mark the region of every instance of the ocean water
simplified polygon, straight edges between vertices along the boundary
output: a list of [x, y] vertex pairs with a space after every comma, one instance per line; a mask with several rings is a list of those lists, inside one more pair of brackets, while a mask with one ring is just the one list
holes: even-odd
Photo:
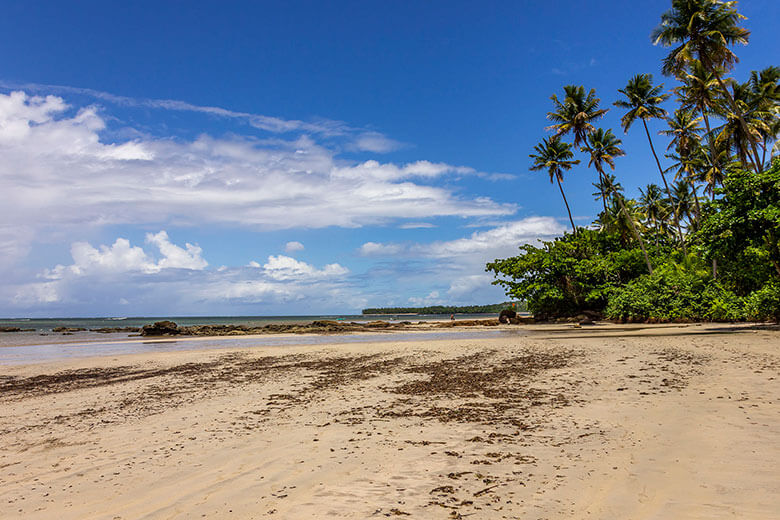
[[[202, 325], [246, 325], [252, 327], [259, 327], [271, 324], [287, 324], [306, 323], [317, 320], [336, 320], [350, 322], [364, 322], [380, 320], [396, 322], [401, 321], [423, 321], [449, 319], [449, 315], [419, 315], [390, 314], [386, 315], [323, 315], [301, 316], [195, 316], [180, 317], [174, 316], [148, 317], [115, 317], [93, 318], [30, 318], [0, 319], [0, 327], [17, 327], [23, 329], [32, 329], [28, 332], [41, 333], [51, 333], [52, 329], [59, 327], [67, 327], [93, 329], [111, 327], [139, 327], [159, 321], [168, 320], [176, 323], [181, 326]], [[458, 314], [456, 319], [475, 319], [495, 317], [495, 314]]]

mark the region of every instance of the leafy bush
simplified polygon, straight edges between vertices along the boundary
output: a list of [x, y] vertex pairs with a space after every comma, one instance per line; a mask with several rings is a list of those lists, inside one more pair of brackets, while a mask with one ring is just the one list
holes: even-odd
[[658, 267], [652, 275], [644, 275], [615, 290], [606, 309], [606, 315], [610, 318], [629, 321], [651, 321], [658, 322], [681, 321], [733, 321], [743, 319], [743, 300], [715, 281], [704, 270], [686, 269], [672, 263]]
[[780, 323], [780, 283], [775, 281], [767, 284], [759, 290], [753, 292], [746, 298], [745, 307], [745, 314], [747, 319], [758, 321], [773, 320]]
[[580, 228], [577, 235], [567, 233], [562, 237], [543, 242], [541, 247], [523, 245], [519, 256], [495, 261], [487, 265], [487, 270], [507, 278], [499, 279], [493, 283], [506, 287], [507, 295], [527, 301], [528, 309], [537, 318], [546, 318], [575, 315], [584, 310], [603, 311], [612, 292], [617, 288], [647, 271], [640, 248], [628, 248], [623, 245], [618, 235]]
[[725, 178], [723, 187], [716, 191], [723, 196], [706, 207], [706, 216], [699, 231], [693, 239], [699, 245], [706, 259], [716, 259], [718, 263], [719, 277], [739, 294], [746, 295], [761, 288], [772, 279], [777, 280], [780, 275], [780, 157], [773, 161], [772, 167], [760, 173], [738, 169], [730, 172]]

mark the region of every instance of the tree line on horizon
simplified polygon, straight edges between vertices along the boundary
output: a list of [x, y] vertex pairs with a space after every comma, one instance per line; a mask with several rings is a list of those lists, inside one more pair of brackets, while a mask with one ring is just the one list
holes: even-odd
[[[547, 115], [551, 134], [534, 147], [530, 170], [547, 172], [551, 183], [557, 183], [573, 231], [540, 246], [523, 245], [519, 256], [487, 263], [486, 270], [492, 271], [509, 296], [527, 301], [529, 310], [540, 316], [571, 315], [586, 309], [604, 312], [608, 317], [631, 320], [703, 320], [780, 319], [780, 156], [780, 68], [772, 66], [751, 73], [743, 84], [728, 75], [739, 61], [731, 47], [748, 44], [750, 32], [739, 24], [743, 19], [735, 1], [705, 0], [672, 0], [671, 9], [661, 15], [661, 22], [650, 36], [654, 44], [671, 48], [662, 65], [662, 73], [676, 82], [668, 91], [648, 73], [635, 74], [618, 92], [614, 107], [622, 111], [621, 126], [624, 133], [639, 127], [646, 137], [659, 175], [640, 188], [638, 198], [627, 198], [616, 173], [616, 160], [626, 154], [613, 129], [596, 126], [610, 108], [603, 108], [595, 90], [578, 85], [565, 85], [563, 97], [551, 96], [553, 108]], [[602, 207], [592, 227], [576, 227], [564, 189], [564, 174], [585, 160], [596, 176], [594, 197]], [[665, 150], [648, 128], [649, 120], [663, 120], [667, 126], [659, 134], [667, 139]], [[670, 114], [663, 105], [673, 99], [677, 106]]]
[[447, 306], [441, 305], [421, 307], [400, 307], [368, 308], [362, 310], [362, 314], [380, 314], [384, 315], [389, 314], [470, 314], [493, 313], [499, 313], [503, 310], [510, 309], [520, 312], [526, 311], [525, 302], [506, 302], [497, 304], [462, 306]]

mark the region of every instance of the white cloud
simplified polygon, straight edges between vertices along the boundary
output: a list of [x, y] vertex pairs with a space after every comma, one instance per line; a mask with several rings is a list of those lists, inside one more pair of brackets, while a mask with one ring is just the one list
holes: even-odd
[[9, 89], [51, 93], [83, 95], [121, 106], [201, 113], [219, 117], [243, 120], [256, 128], [276, 133], [284, 133], [296, 131], [319, 133], [327, 135], [339, 135], [356, 130], [339, 121], [325, 120], [316, 123], [293, 120], [287, 120], [271, 116], [235, 111], [219, 107], [197, 105], [178, 100], [133, 98], [113, 94], [92, 89], [58, 85], [47, 85], [32, 83], [17, 84], [0, 80], [0, 87]]
[[70, 308], [98, 306], [104, 313], [136, 311], [140, 314], [158, 313], [167, 315], [173, 307], [183, 313], [216, 312], [237, 305], [266, 305], [266, 313], [273, 311], [275, 305], [295, 304], [324, 308], [350, 305], [362, 300], [359, 294], [343, 289], [349, 270], [337, 263], [327, 264], [320, 268], [284, 255], [270, 256], [264, 266], [252, 260], [248, 267], [207, 269], [199, 247], [187, 244], [184, 248], [171, 243], [167, 234], [162, 231], [147, 236], [147, 242], [159, 250], [159, 258], [138, 246], [133, 246], [127, 239], [119, 238], [111, 245], [92, 246], [84, 241], [72, 244], [73, 265], [60, 265], [42, 272], [38, 281], [0, 287], [0, 308], [9, 304], [19, 308], [52, 308], [57, 305], [66, 305]]
[[468, 299], [471, 294], [489, 287], [493, 279], [492, 275], [484, 273], [481, 274], [463, 275], [452, 281], [447, 293], [450, 297], [457, 300]]
[[366, 257], [377, 256], [393, 256], [403, 252], [404, 248], [401, 244], [384, 244], [373, 242], [365, 242], [358, 250], [359, 254]]
[[[519, 245], [536, 243], [540, 239], [550, 239], [561, 234], [566, 228], [552, 217], [531, 217], [522, 220], [495, 225], [489, 229], [472, 233], [467, 237], [446, 241], [436, 241], [428, 243], [385, 243], [367, 242], [358, 249], [358, 253], [363, 256], [382, 258], [390, 265], [382, 269], [382, 276], [388, 279], [393, 290], [398, 290], [396, 280], [403, 279], [409, 283], [405, 290], [414, 290], [415, 286], [426, 286], [433, 280], [439, 283], [448, 283], [446, 303], [496, 303], [504, 297], [501, 289], [491, 285], [493, 276], [484, 272], [486, 263], [498, 258], [504, 258], [517, 255]], [[435, 303], [422, 303], [433, 299], [415, 298], [420, 305], [430, 305]]]
[[359, 151], [362, 151], [378, 153], [387, 153], [399, 149], [402, 145], [398, 142], [389, 138], [381, 133], [375, 132], [364, 132], [356, 137], [353, 144], [353, 148]]
[[263, 268], [269, 277], [276, 280], [308, 280], [342, 276], [348, 273], [348, 269], [336, 263], [326, 265], [321, 269], [317, 269], [312, 265], [284, 255], [271, 255]]
[[[226, 225], [261, 230], [339, 226], [356, 227], [384, 223], [393, 219], [422, 219], [441, 216], [496, 217], [513, 213], [514, 205], [497, 203], [489, 199], [459, 197], [449, 188], [421, 184], [416, 181], [474, 173], [472, 168], [422, 161], [401, 165], [371, 160], [352, 165], [337, 157], [335, 152], [304, 135], [287, 140], [232, 137], [221, 139], [203, 135], [191, 141], [142, 136], [126, 142], [104, 142], [100, 137], [107, 124], [94, 106], [75, 110], [57, 96], [31, 97], [20, 91], [0, 96], [0, 190], [6, 195], [0, 209], [0, 249], [18, 261], [36, 240], [72, 235], [85, 229], [113, 225]], [[171, 255], [171, 261], [190, 268], [198, 253], [185, 249]]]
[[420, 307], [424, 307], [434, 305], [440, 305], [444, 303], [440, 298], [440, 295], [438, 291], [435, 290], [430, 292], [427, 296], [423, 297], [412, 297], [408, 298], [408, 302], [411, 306]]
[[208, 264], [201, 256], [201, 248], [188, 243], [182, 248], [170, 242], [167, 234], [164, 230], [154, 234], [147, 234], [146, 241], [156, 246], [162, 256], [157, 262], [140, 246], [131, 246], [129, 240], [119, 237], [111, 246], [101, 245], [96, 248], [86, 242], [76, 242], [71, 245], [71, 255], [74, 263], [68, 266], [58, 265], [52, 269], [44, 271], [43, 276], [48, 279], [57, 280], [70, 275], [80, 276], [88, 274], [123, 273], [132, 272], [153, 273], [172, 268], [178, 269], [203, 270]]
[[157, 264], [158, 269], [171, 268], [176, 268], [198, 270], [203, 269], [209, 264], [201, 257], [202, 249], [199, 247], [186, 242], [185, 249], [171, 243], [166, 232], [164, 230], [154, 234], [150, 233], [146, 235], [146, 241], [157, 246], [163, 257]]
[[475, 255], [481, 258], [493, 254], [513, 254], [519, 245], [527, 243], [533, 243], [540, 239], [547, 239], [561, 234], [565, 228], [556, 220], [550, 217], [531, 217], [517, 221], [498, 225], [485, 231], [474, 232], [468, 237], [447, 241], [438, 241], [425, 244], [406, 244], [366, 242], [357, 251], [362, 256], [389, 256], [402, 255], [416, 257], [445, 258], [451, 258]]
[[436, 228], [437, 226], [431, 223], [421, 222], [413, 222], [409, 223], [405, 223], [399, 226], [399, 229], [417, 229], [432, 228]]
[[301, 251], [305, 249], [304, 245], [300, 242], [296, 241], [291, 241], [286, 243], [285, 247], [285, 251], [289, 253]]
[[435, 242], [429, 245], [421, 247], [421, 251], [430, 256], [439, 257], [449, 257], [494, 251], [498, 252], [511, 248], [515, 250], [520, 244], [536, 242], [540, 238], [548, 238], [559, 235], [563, 232], [564, 228], [558, 221], [550, 217], [532, 217], [509, 223], [484, 231], [473, 232], [470, 237], [444, 242]]

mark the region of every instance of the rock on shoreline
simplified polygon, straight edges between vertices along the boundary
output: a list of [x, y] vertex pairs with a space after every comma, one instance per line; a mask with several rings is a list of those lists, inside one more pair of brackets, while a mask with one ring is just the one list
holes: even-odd
[[[269, 324], [264, 326], [254, 327], [243, 325], [200, 325], [180, 327], [176, 323], [169, 321], [163, 321], [143, 326], [140, 331], [141, 336], [176, 336], [180, 335], [195, 336], [225, 336], [248, 335], [277, 334], [289, 333], [296, 334], [341, 334], [355, 332], [379, 332], [460, 327], [487, 326], [499, 326], [499, 319], [486, 319], [482, 320], [457, 320], [442, 322], [419, 322], [415, 324], [408, 321], [393, 323], [385, 321], [375, 321], [364, 323], [335, 321], [331, 320], [318, 320], [310, 323], [290, 324]], [[513, 324], [526, 323], [525, 319], [514, 319]]]

